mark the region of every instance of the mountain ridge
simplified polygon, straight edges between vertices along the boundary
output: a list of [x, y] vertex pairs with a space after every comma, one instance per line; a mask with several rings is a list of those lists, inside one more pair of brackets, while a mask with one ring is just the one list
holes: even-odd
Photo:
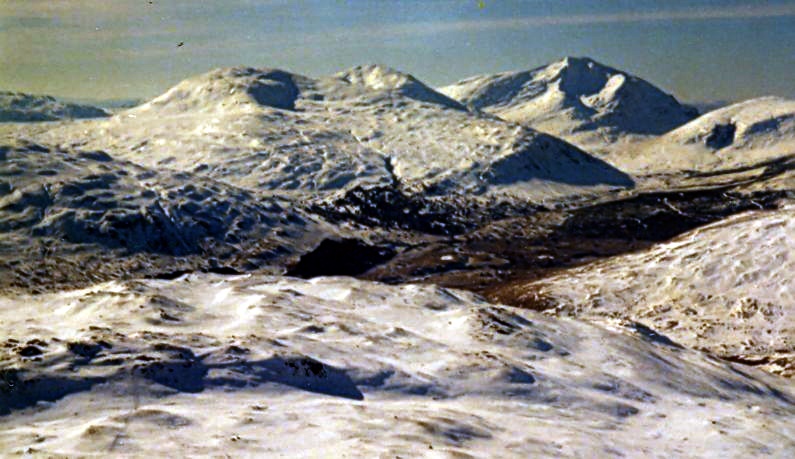
[[62, 126], [44, 133], [45, 141], [72, 144], [77, 139], [82, 148], [94, 148], [154, 167], [193, 169], [250, 189], [277, 189], [328, 194], [360, 185], [375, 186], [398, 184], [402, 191], [438, 197], [457, 192], [479, 195], [492, 194], [533, 196], [535, 200], [574, 194], [585, 188], [631, 187], [633, 183], [629, 176], [564, 141], [519, 125], [472, 112], [408, 74], [381, 65], [365, 65], [315, 79], [277, 69], [242, 67], [223, 68], [185, 79], [151, 101], [118, 114], [111, 119], [78, 126]]
[[694, 118], [698, 114], [696, 109], [679, 103], [674, 97], [640, 78], [585, 57], [567, 57], [558, 61], [529, 70], [504, 72], [471, 77], [440, 88], [441, 92], [473, 108], [491, 113], [507, 120], [522, 123], [574, 142], [584, 133], [597, 132], [612, 138], [626, 134], [643, 135], [660, 135]]
[[111, 116], [109, 112], [101, 108], [83, 104], [72, 103], [61, 101], [52, 96], [44, 95], [34, 95], [20, 92], [6, 91], [0, 91], [0, 122], [26, 122], [55, 121], [65, 119], [94, 118]]

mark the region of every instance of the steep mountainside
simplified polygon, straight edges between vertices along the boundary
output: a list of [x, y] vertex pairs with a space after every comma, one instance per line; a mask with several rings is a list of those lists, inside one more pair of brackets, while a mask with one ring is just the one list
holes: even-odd
[[567, 57], [559, 61], [532, 70], [508, 72], [469, 78], [440, 89], [441, 92], [473, 108], [494, 114], [504, 119], [520, 123], [565, 139], [579, 145], [603, 146], [633, 135], [641, 136], [660, 135], [693, 119], [698, 114], [694, 108], [682, 105], [673, 97], [640, 78], [601, 64], [588, 58]]

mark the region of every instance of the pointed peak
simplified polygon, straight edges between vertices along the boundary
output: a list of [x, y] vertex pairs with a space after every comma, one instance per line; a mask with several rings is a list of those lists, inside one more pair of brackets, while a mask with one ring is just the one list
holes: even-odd
[[579, 57], [567, 56], [547, 65], [524, 71], [502, 73], [471, 78], [443, 88], [444, 93], [460, 101], [509, 120], [532, 125], [544, 123], [548, 130], [552, 120], [559, 123], [552, 132], [560, 134], [582, 128], [588, 130], [605, 129], [623, 133], [652, 134], [661, 134], [692, 119], [696, 114], [693, 110], [679, 103], [675, 98], [649, 83], [631, 74], [602, 64], [589, 57]]
[[624, 74], [627, 73], [601, 63], [589, 57], [576, 57], [568, 56], [540, 68], [541, 69], [547, 69], [566, 70], [566, 74], [578, 75], [586, 72], [592, 74], [601, 75]]
[[340, 73], [360, 72], [369, 73], [394, 74], [399, 75], [404, 75], [411, 76], [406, 73], [384, 64], [376, 63], [370, 63], [368, 64], [362, 64], [354, 66], [346, 70], [341, 71]]

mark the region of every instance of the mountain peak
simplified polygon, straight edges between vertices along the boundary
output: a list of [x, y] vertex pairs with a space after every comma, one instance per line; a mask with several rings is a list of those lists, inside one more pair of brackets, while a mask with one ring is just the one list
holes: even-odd
[[578, 97], [591, 95], [600, 92], [614, 75], [628, 76], [624, 73], [588, 58], [567, 57], [559, 61], [539, 69], [537, 77], [551, 81], [559, 81], [559, 89], [573, 97]]
[[377, 64], [368, 64], [358, 66], [335, 74], [333, 78], [354, 87], [370, 92], [383, 92], [398, 95], [419, 101], [431, 103], [455, 109], [464, 110], [463, 105], [426, 85], [412, 75], [392, 68], [388, 66]]
[[566, 56], [555, 63], [563, 66], [574, 67], [590, 67], [588, 68], [599, 67], [606, 68], [608, 67], [596, 61], [589, 57]]
[[550, 64], [530, 70], [507, 72], [470, 78], [441, 89], [441, 92], [459, 101], [511, 121], [519, 122], [562, 137], [600, 129], [610, 136], [627, 134], [660, 135], [685, 123], [697, 115], [696, 111], [679, 103], [670, 95], [642, 79], [600, 63], [588, 57], [565, 57]]
[[411, 75], [382, 64], [366, 64], [356, 66], [338, 73], [335, 76], [352, 84], [358, 85], [362, 85], [375, 90], [381, 90], [383, 89], [394, 90], [402, 88], [408, 85], [420, 83], [416, 78]]
[[283, 70], [270, 68], [236, 67], [215, 69], [200, 75], [183, 80], [165, 93], [133, 111], [144, 111], [154, 109], [178, 112], [202, 112], [259, 106], [265, 106], [278, 109], [293, 110], [302, 88], [307, 86], [312, 81], [306, 77]]

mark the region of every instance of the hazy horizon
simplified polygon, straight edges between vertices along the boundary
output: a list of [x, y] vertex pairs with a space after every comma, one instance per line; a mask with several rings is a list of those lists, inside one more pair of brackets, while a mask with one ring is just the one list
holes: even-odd
[[45, 94], [74, 99], [137, 99], [155, 96], [180, 80], [216, 67], [239, 65], [275, 67], [315, 77], [365, 63], [381, 63], [411, 73], [430, 85], [443, 85], [472, 75], [537, 67], [565, 56], [587, 56], [647, 80], [687, 102], [735, 101], [769, 94], [795, 98], [795, 1], [681, 1], [657, 2], [648, 0], [611, 2], [531, 0], [527, 1], [485, 0], [485, 8], [480, 8], [477, 0], [409, 0], [398, 2], [348, 1], [246, 1], [232, 2], [59, 0], [8, 0], [0, 3], [0, 89]]

